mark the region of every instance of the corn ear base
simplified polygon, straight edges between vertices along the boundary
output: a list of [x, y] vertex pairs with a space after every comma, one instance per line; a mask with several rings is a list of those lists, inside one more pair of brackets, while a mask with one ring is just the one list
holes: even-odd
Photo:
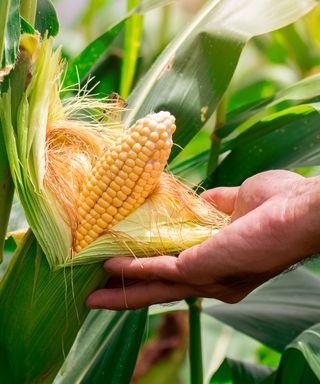
[[200, 226], [194, 223], [187, 222], [172, 224], [164, 223], [152, 228], [146, 228], [124, 220], [120, 225], [115, 226], [113, 233], [102, 236], [83, 250], [79, 252], [75, 258], [67, 260], [63, 265], [58, 266], [58, 268], [65, 266], [88, 264], [119, 255], [125, 256], [144, 257], [154, 256], [160, 254], [178, 255], [182, 251], [206, 240], [218, 232], [218, 230], [209, 227]]
[[17, 249], [0, 284], [0, 383], [51, 383], [59, 370], [88, 312], [84, 303], [87, 295], [95, 289], [104, 285], [107, 278], [100, 263], [92, 264], [88, 266], [80, 266], [52, 271], [49, 266], [45, 256], [33, 234], [29, 231]]

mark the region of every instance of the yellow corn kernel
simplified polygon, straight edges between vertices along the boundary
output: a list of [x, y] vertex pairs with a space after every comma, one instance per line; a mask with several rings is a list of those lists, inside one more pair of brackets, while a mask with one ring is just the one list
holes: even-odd
[[83, 185], [78, 204], [78, 224], [75, 235], [75, 250], [78, 252], [116, 224], [144, 203], [145, 199], [152, 193], [157, 184], [168, 159], [172, 146], [172, 135], [176, 128], [175, 119], [169, 112], [151, 114], [139, 120], [131, 127], [125, 133], [96, 163]]

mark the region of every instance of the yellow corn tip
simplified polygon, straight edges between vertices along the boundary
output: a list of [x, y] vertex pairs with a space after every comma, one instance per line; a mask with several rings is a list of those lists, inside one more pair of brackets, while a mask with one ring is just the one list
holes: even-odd
[[75, 234], [75, 251], [78, 252], [115, 225], [140, 206], [153, 191], [157, 184], [168, 159], [173, 144], [172, 135], [176, 129], [174, 116], [167, 112], [151, 114], [139, 120], [131, 127], [125, 133], [114, 145], [110, 147], [94, 166], [82, 188], [78, 205], [78, 224]]

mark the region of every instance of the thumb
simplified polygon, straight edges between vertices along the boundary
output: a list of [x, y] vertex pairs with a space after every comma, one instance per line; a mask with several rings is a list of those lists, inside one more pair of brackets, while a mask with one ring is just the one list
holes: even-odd
[[234, 209], [236, 200], [238, 196], [239, 187], [219, 187], [203, 192], [201, 195], [202, 198], [215, 206], [219, 210], [227, 214], [231, 214]]

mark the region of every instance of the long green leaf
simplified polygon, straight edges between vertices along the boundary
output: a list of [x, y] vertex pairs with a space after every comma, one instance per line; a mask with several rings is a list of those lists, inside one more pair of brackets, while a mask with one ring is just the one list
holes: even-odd
[[[229, 121], [224, 126], [220, 128], [217, 134], [223, 140], [220, 148], [222, 153], [235, 149], [235, 154], [231, 153], [226, 160], [227, 164], [236, 154], [238, 150], [244, 150], [243, 144], [252, 145], [257, 151], [255, 140], [274, 131], [281, 134], [281, 141], [284, 145], [288, 144], [290, 150], [279, 153], [277, 157], [270, 155], [270, 148], [258, 148], [259, 153], [265, 158], [264, 162], [265, 169], [274, 167], [280, 156], [283, 160], [282, 167], [292, 167], [316, 165], [320, 163], [320, 153], [315, 146], [311, 151], [308, 145], [300, 146], [300, 138], [296, 139], [299, 148], [292, 144], [283, 133], [282, 129], [288, 130], [288, 136], [292, 133], [305, 137], [306, 116], [316, 112], [315, 108], [317, 104], [301, 105], [311, 99], [316, 100], [320, 98], [319, 88], [320, 78], [318, 74], [302, 80], [282, 90], [270, 98], [256, 102], [229, 113], [228, 117]], [[240, 183], [244, 178], [242, 171], [248, 176], [252, 175], [255, 171], [264, 170], [256, 163], [255, 153], [245, 153], [242, 161], [236, 164], [236, 160], [228, 169], [223, 171], [218, 170], [203, 184], [208, 188], [219, 184]], [[185, 177], [193, 169], [208, 161], [208, 151], [206, 150], [182, 161], [174, 163], [169, 169], [176, 174]], [[288, 125], [300, 121], [299, 130], [290, 129]], [[314, 137], [309, 137], [309, 144], [314, 147]], [[287, 104], [298, 105], [293, 108], [286, 108]], [[314, 134], [318, 131], [314, 125]], [[271, 143], [271, 152], [275, 148]], [[288, 160], [287, 155], [292, 156], [291, 160]], [[220, 167], [226, 167], [225, 162]], [[248, 170], [251, 166], [256, 169]], [[290, 151], [294, 147], [296, 151]]]
[[315, 156], [319, 156], [320, 150], [320, 146], [316, 144], [320, 142], [319, 128], [320, 118], [319, 108], [320, 106], [318, 102], [317, 104], [303, 105], [290, 108], [280, 113], [275, 114], [263, 119], [237, 138], [230, 153], [222, 162], [206, 183], [207, 188], [219, 185], [239, 185], [248, 177], [265, 170], [279, 168], [288, 168], [297, 167], [306, 161], [311, 159]]
[[320, 303], [319, 299], [320, 289], [320, 279], [314, 274], [301, 269], [278, 277], [258, 289], [241, 302], [237, 304], [229, 305], [226, 304], [214, 305], [210, 307], [204, 306], [203, 311], [208, 314], [244, 333], [258, 340], [276, 350], [281, 351], [297, 336], [305, 329], [319, 322], [320, 318]]
[[315, 74], [317, 75], [310, 76], [287, 87], [269, 98], [260, 100], [250, 105], [246, 105], [229, 113], [227, 118], [227, 122], [224, 126], [220, 128], [217, 134], [220, 138], [225, 138], [234, 132], [238, 135], [251, 127], [261, 119], [264, 118], [278, 110], [278, 108], [283, 109], [280, 105], [289, 103], [293, 105], [304, 103], [311, 99], [316, 98], [320, 96], [319, 88], [320, 84], [320, 74]]
[[[133, 15], [137, 21], [142, 16], [134, 15], [138, 13], [143, 13], [155, 8], [162, 6], [168, 3], [168, 0], [144, 0], [136, 7], [133, 10], [112, 26], [103, 34], [89, 44], [79, 55], [69, 62], [69, 63], [64, 82], [65, 87], [77, 84], [80, 80], [80, 83], [91, 74], [95, 66], [107, 51], [124, 26], [127, 20]], [[132, 60], [131, 54], [133, 51], [130, 52], [130, 60]]]
[[43, 383], [50, 383], [56, 375], [75, 338], [78, 331], [88, 312], [84, 304], [86, 296], [92, 291], [103, 284], [107, 277], [103, 271], [101, 264], [51, 271], [44, 255], [32, 234], [28, 233], [24, 241], [18, 248], [0, 284], [0, 382], [13, 384], [42, 382]]
[[101, 384], [105, 383], [116, 384], [125, 384], [129, 383], [134, 369], [147, 318], [147, 309], [135, 311], [114, 313], [109, 311], [95, 311], [89, 315], [77, 339], [71, 354], [67, 361], [67, 368], [63, 375], [62, 384], [65, 384], [78, 382], [82, 384]]
[[[312, 0], [306, 2], [286, 0], [237, 1], [229, 0], [208, 1], [208, 3], [179, 37], [171, 43], [155, 63], [151, 69], [139, 83], [129, 98], [129, 105], [125, 120], [127, 126], [132, 122], [152, 111], [168, 110], [177, 117], [177, 130], [175, 134], [175, 142], [180, 146], [185, 146], [212, 114], [225, 91], [231, 79], [238, 62], [242, 50], [247, 41], [252, 37], [281, 27], [294, 21], [312, 8], [317, 2]], [[178, 147], [172, 152], [172, 157], [176, 156], [179, 151]]]
[[76, 57], [68, 63], [68, 66], [64, 82], [64, 86], [66, 87], [77, 84], [80, 80], [84, 80], [90, 73], [93, 67], [101, 57], [108, 49], [123, 27], [126, 21], [122, 20], [109, 29], [106, 32], [91, 43]]
[[[131, 90], [133, 79], [135, 74], [137, 61], [140, 47], [143, 27], [143, 15], [139, 14], [134, 14], [126, 21], [125, 26], [124, 49], [123, 59], [122, 64], [122, 68], [120, 89], [120, 93], [123, 98], [127, 98]], [[128, 10], [130, 10], [140, 2], [140, 0], [128, 0]]]

